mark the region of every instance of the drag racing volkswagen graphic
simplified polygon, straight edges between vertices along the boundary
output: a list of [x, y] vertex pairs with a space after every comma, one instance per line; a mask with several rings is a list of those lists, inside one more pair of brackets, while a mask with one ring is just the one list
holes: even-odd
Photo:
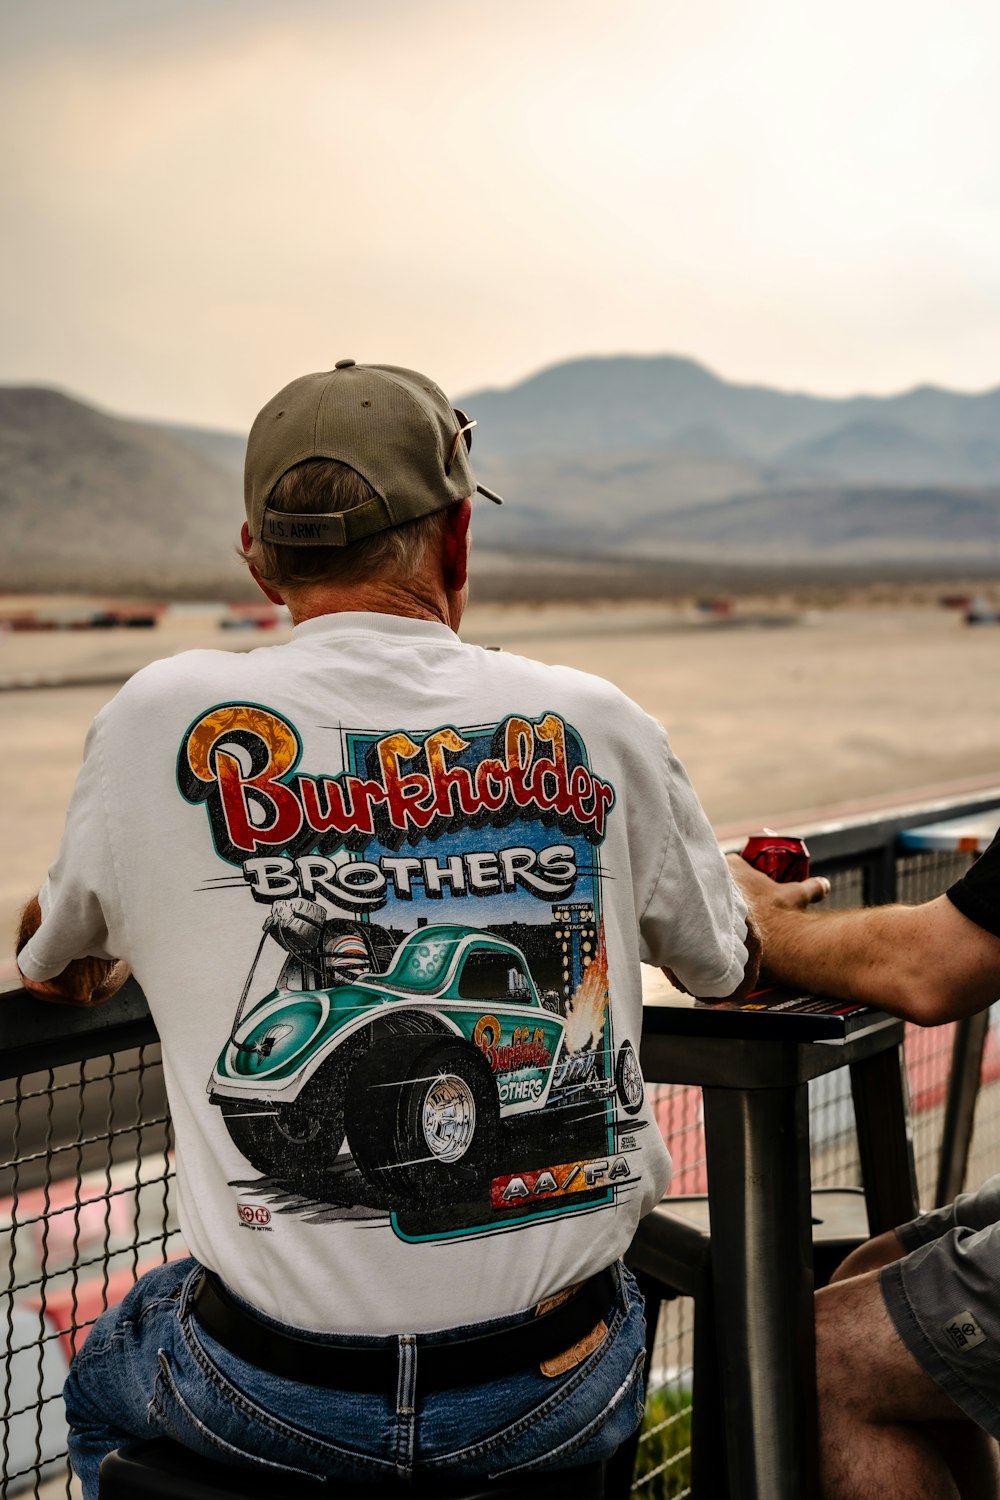
[[600, 1209], [636, 1186], [644, 1088], [634, 1042], [613, 1034], [601, 898], [600, 850], [615, 792], [590, 769], [581, 736], [554, 713], [474, 728], [446, 726], [429, 733], [327, 731], [332, 769], [319, 776], [301, 771], [302, 736], [286, 717], [261, 705], [227, 704], [203, 713], [186, 731], [178, 759], [178, 789], [191, 804], [204, 803], [217, 855], [229, 869], [205, 880], [205, 891], [242, 886], [262, 914], [259, 940], [207, 1085], [237, 1152], [258, 1176], [234, 1178], [241, 1195], [320, 1223], [343, 1217], [387, 1220], [400, 1238], [436, 1238], [490, 1231], [547, 1214]]

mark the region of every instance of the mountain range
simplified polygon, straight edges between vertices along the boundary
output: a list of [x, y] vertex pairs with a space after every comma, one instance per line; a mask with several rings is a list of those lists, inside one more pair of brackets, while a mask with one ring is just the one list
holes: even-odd
[[[948, 479], [1000, 480], [1000, 388], [970, 396], [925, 385], [896, 396], [839, 398], [818, 397], [726, 381], [693, 360], [671, 356], [626, 356], [579, 359], [553, 366], [505, 391], [485, 389], [465, 397], [462, 405], [480, 420], [484, 447], [501, 454], [571, 450], [582, 453], [638, 448], [664, 448], [783, 465], [882, 462], [904, 449], [949, 466], [958, 461], [964, 472], [948, 471]], [[856, 476], [870, 480], [881, 476], [867, 472]]]
[[[521, 567], [525, 554], [566, 566], [572, 563], [712, 568], [839, 569], [1000, 572], [1000, 388], [975, 395], [922, 385], [897, 396], [834, 399], [728, 382], [694, 361], [672, 356], [582, 358], [548, 368], [509, 389], [474, 391], [458, 401], [477, 421], [472, 455], [479, 476], [509, 502], [502, 509], [479, 507], [477, 558], [481, 573]], [[202, 597], [239, 595], [246, 587], [232, 550], [242, 515], [240, 473], [245, 438], [236, 433], [135, 421], [110, 415], [54, 390], [0, 387], [0, 508], [7, 544], [0, 559], [0, 588], [70, 590]]]
[[487, 483], [518, 496], [517, 543], [543, 549], [554, 545], [572, 516], [585, 550], [621, 557], [718, 557], [722, 546], [734, 561], [926, 566], [938, 559], [945, 570], [979, 556], [986, 567], [1000, 567], [1000, 388], [972, 396], [925, 385], [891, 397], [826, 398], [725, 381], [694, 361], [668, 356], [581, 359], [553, 367], [506, 391], [483, 390], [466, 396], [462, 407], [477, 418], [474, 455]]

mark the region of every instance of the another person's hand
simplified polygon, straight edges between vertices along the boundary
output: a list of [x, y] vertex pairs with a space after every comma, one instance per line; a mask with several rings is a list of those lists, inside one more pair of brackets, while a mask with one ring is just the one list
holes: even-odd
[[771, 907], [790, 909], [804, 909], [823, 900], [830, 892], [830, 881], [824, 876], [812, 876], [801, 882], [778, 883], [749, 864], [737, 854], [731, 854], [726, 857], [732, 874], [739, 885], [749, 904], [756, 909]]

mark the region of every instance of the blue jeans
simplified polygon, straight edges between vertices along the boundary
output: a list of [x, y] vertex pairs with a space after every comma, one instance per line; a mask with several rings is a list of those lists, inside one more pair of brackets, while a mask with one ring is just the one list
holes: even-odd
[[[605, 1340], [564, 1375], [550, 1379], [534, 1367], [516, 1375], [423, 1394], [412, 1345], [395, 1336], [385, 1341], [400, 1352], [397, 1388], [383, 1393], [340, 1392], [275, 1377], [235, 1357], [204, 1332], [191, 1315], [190, 1301], [202, 1267], [190, 1259], [159, 1267], [142, 1278], [121, 1303], [101, 1316], [72, 1364], [64, 1392], [70, 1429], [70, 1459], [86, 1500], [96, 1500], [101, 1459], [128, 1439], [167, 1436], [208, 1458], [283, 1475], [328, 1476], [361, 1483], [435, 1472], [476, 1477], [571, 1466], [605, 1459], [636, 1429], [643, 1411], [644, 1316], [641, 1294], [627, 1269], [617, 1266], [618, 1291]], [[530, 1311], [475, 1328], [504, 1327], [532, 1317]], [[422, 1337], [435, 1343], [471, 1331], [466, 1328]]]

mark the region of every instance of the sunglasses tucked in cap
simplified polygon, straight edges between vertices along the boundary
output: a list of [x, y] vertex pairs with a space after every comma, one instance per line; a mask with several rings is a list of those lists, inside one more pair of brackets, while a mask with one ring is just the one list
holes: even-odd
[[[478, 491], [499, 505], [502, 498], [476, 482], [469, 460], [474, 421], [452, 407], [439, 387], [419, 372], [387, 365], [359, 365], [347, 359], [338, 361], [333, 370], [299, 377], [272, 398], [256, 417], [248, 439], [244, 485], [247, 516], [252, 536], [277, 544], [346, 546], [367, 536], [436, 512]], [[360, 474], [376, 493], [370, 501], [342, 513], [291, 514], [269, 509], [268, 499], [282, 475], [299, 463], [316, 458], [340, 461]]]

